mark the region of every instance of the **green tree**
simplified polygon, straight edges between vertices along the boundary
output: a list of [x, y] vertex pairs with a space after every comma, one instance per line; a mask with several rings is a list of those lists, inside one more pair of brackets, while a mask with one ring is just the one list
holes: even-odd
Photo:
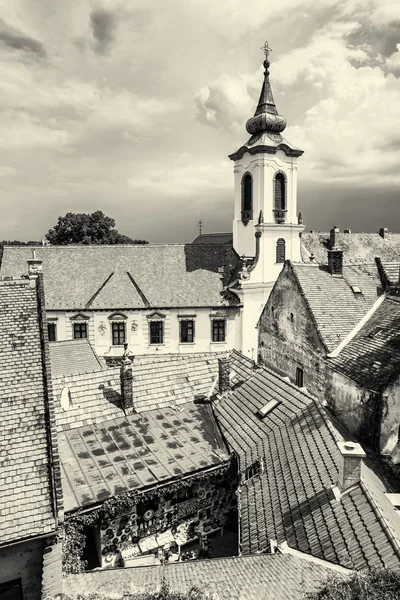
[[345, 579], [336, 577], [328, 579], [324, 587], [317, 592], [306, 596], [311, 600], [398, 600], [400, 597], [400, 573], [384, 569], [374, 569], [367, 571], [354, 572], [350, 577]]
[[81, 213], [68, 213], [62, 217], [60, 216], [56, 225], [49, 230], [45, 237], [51, 245], [58, 245], [81, 244], [85, 245], [116, 244], [147, 244], [148, 242], [144, 240], [134, 240], [120, 233], [115, 228], [115, 220], [107, 216], [101, 211], [96, 211], [91, 214]]

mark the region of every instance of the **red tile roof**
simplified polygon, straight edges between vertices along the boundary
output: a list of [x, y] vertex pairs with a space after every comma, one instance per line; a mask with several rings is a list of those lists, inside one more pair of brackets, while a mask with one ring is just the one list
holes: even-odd
[[74, 596], [83, 593], [128, 593], [152, 591], [160, 588], [164, 576], [172, 591], [185, 593], [193, 586], [198, 586], [203, 590], [218, 594], [218, 598], [227, 600], [299, 600], [305, 598], [304, 594], [317, 591], [330, 576], [346, 577], [336, 572], [328, 565], [318, 564], [301, 557], [278, 554], [264, 554], [262, 555], [213, 559], [198, 561], [190, 561], [168, 564], [162, 567], [157, 566], [129, 568], [103, 571], [94, 571], [76, 575], [69, 575], [63, 581], [63, 592]]
[[[219, 423], [231, 449], [238, 455], [241, 472], [258, 460], [263, 460], [265, 467], [264, 472], [243, 484], [240, 489], [241, 541], [243, 552], [249, 554], [267, 550], [272, 538], [280, 543], [286, 541], [293, 548], [348, 568], [381, 567], [400, 568], [400, 519], [389, 519], [390, 527], [377, 517], [382, 507], [394, 513], [394, 509], [385, 505], [382, 491], [378, 493], [380, 510], [373, 494], [368, 490], [368, 477], [363, 476], [369, 469], [366, 464], [362, 465], [362, 481], [337, 501], [331, 488], [337, 483], [340, 454], [337, 444], [340, 434], [333, 427], [326, 412], [314, 398], [266, 368], [263, 368], [241, 386], [217, 402], [215, 408]], [[262, 420], [257, 415], [257, 411], [272, 399], [277, 399], [282, 402]]]
[[55, 530], [55, 522], [52, 510], [49, 474], [46, 429], [46, 414], [43, 381], [43, 369], [36, 288], [26, 279], [19, 279], [12, 281], [0, 281], [0, 361], [1, 365], [0, 392], [0, 544], [32, 536], [48, 533]]
[[51, 370], [53, 379], [80, 373], [88, 373], [96, 371], [105, 367], [96, 354], [90, 343], [87, 339], [72, 340], [53, 342], [49, 345], [51, 366]]
[[[382, 292], [381, 284], [376, 263], [372, 262], [343, 266], [343, 277], [332, 277], [326, 267], [310, 264], [289, 263], [299, 283], [302, 292], [314, 317], [321, 338], [329, 351], [334, 350], [339, 344], [353, 329], [371, 308]], [[353, 287], [359, 288], [361, 292], [353, 291]]]
[[362, 386], [377, 391], [385, 388], [399, 378], [400, 374], [400, 297], [385, 297], [383, 302], [372, 316], [355, 336], [340, 352], [338, 356], [327, 360], [328, 365], [347, 376]]
[[90, 425], [62, 432], [59, 436], [59, 450], [62, 469], [65, 510], [70, 511], [79, 507], [96, 504], [114, 495], [118, 495], [130, 490], [140, 489], [166, 482], [194, 472], [206, 469], [228, 461], [229, 457], [214, 419], [209, 405], [186, 404], [177, 410], [167, 408], [135, 414], [94, 425]]
[[[230, 352], [178, 355], [145, 355], [135, 357], [133, 363], [134, 382], [133, 382], [135, 411], [139, 412], [168, 407], [174, 407], [192, 401], [199, 395], [208, 395], [218, 387], [218, 359], [230, 357], [232, 384], [242, 381], [250, 376], [254, 367], [252, 361], [234, 350]], [[120, 368], [110, 368], [96, 372], [67, 375], [53, 379], [53, 386], [58, 430], [65, 430], [88, 425], [98, 424], [124, 415], [121, 404]], [[64, 388], [69, 388], [70, 404], [66, 411], [61, 406], [61, 394]], [[67, 355], [74, 365], [78, 362], [70, 355], [76, 351], [75, 345], [68, 349]], [[60, 345], [57, 351], [59, 360], [64, 364], [64, 358], [60, 357], [64, 346]], [[78, 358], [81, 353], [80, 347], [77, 353]]]
[[[218, 269], [226, 265], [226, 279], [237, 262], [237, 257], [230, 246], [214, 245], [205, 246], [193, 244], [183, 245], [174, 244], [160, 245], [72, 246], [45, 246], [36, 249], [37, 258], [43, 261], [43, 267], [47, 308], [51, 310], [64, 309], [101, 309], [191, 307], [210, 307], [226, 306], [230, 303], [222, 295], [224, 283]], [[5, 246], [0, 271], [3, 277], [26, 272], [26, 262], [32, 253], [32, 247]]]
[[[336, 233], [336, 246], [344, 252], [343, 256], [344, 262], [365, 261], [373, 261], [376, 257], [380, 257], [384, 261], [399, 261], [400, 255], [400, 233], [391, 233], [384, 239], [377, 233]], [[302, 234], [302, 242], [310, 254], [312, 251], [317, 262], [321, 264], [327, 264], [327, 253], [330, 235], [329, 233], [318, 232]]]

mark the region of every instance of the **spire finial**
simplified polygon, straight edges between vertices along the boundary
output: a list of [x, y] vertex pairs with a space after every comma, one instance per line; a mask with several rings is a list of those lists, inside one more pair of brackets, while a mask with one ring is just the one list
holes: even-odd
[[272, 52], [272, 48], [270, 48], [267, 41], [266, 40], [264, 44], [261, 48], [263, 51], [265, 55], [265, 58], [268, 60], [269, 53]]

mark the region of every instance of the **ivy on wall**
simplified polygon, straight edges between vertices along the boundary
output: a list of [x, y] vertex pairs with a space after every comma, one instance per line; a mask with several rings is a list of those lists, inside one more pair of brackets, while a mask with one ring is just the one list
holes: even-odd
[[[226, 476], [228, 472], [232, 467], [232, 460], [212, 472], [207, 471], [198, 473], [186, 479], [182, 479], [144, 492], [130, 491], [122, 495], [114, 496], [108, 499], [100, 506], [89, 512], [83, 512], [82, 508], [70, 516], [66, 515], [64, 525], [63, 548], [63, 572], [66, 574], [83, 572], [88, 564], [82, 558], [86, 541], [85, 533], [87, 528], [96, 526], [106, 519], [114, 519], [132, 511], [139, 501], [149, 503], [154, 500], [160, 501], [160, 496], [167, 493], [173, 493], [183, 488], [190, 488], [193, 484], [205, 480], [214, 481]], [[236, 476], [236, 470], [232, 470], [232, 476]]]

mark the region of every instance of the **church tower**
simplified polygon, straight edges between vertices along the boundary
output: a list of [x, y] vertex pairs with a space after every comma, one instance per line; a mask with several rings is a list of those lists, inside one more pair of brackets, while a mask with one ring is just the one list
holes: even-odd
[[301, 233], [304, 229], [302, 223], [301, 214], [297, 214], [297, 160], [304, 152], [291, 144], [281, 135], [286, 127], [286, 119], [278, 113], [273, 96], [269, 79], [269, 47], [266, 42], [263, 47], [265, 55], [264, 68], [264, 79], [258, 104], [254, 116], [247, 121], [246, 128], [251, 137], [248, 141], [229, 157], [234, 162], [235, 192], [235, 202], [233, 228], [233, 246], [238, 255], [243, 258], [244, 266], [235, 286], [235, 291], [241, 298], [243, 304], [242, 325], [242, 352], [255, 357], [257, 349], [257, 323], [270, 292], [281, 270], [285, 260], [301, 261]]

